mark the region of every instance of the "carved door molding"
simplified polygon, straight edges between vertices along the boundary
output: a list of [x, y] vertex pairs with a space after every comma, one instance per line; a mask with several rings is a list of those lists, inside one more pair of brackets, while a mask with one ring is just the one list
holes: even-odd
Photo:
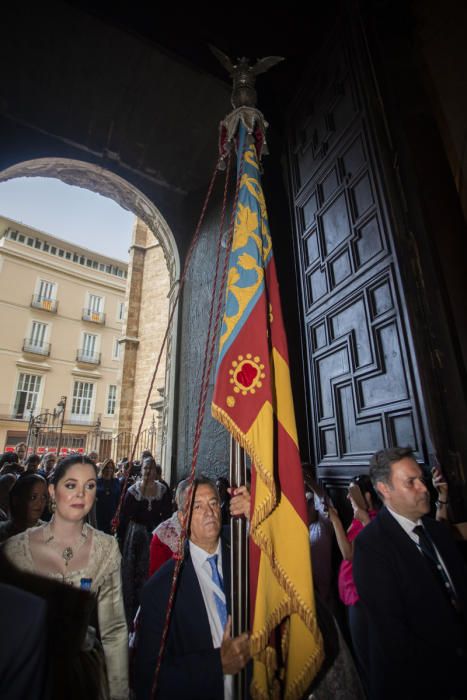
[[308, 382], [309, 417], [315, 464], [320, 478], [335, 484], [367, 468], [369, 456], [376, 450], [391, 445], [411, 445], [422, 462], [426, 451], [416, 366], [393, 243], [393, 233], [388, 204], [381, 177], [381, 161], [367, 109], [355, 48], [348, 37], [336, 33], [325, 46], [291, 112], [289, 120], [289, 171], [295, 222], [295, 243], [301, 286], [303, 324]]

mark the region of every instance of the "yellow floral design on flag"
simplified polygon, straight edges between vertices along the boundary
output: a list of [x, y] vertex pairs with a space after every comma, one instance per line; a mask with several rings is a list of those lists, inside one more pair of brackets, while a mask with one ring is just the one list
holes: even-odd
[[262, 245], [260, 237], [255, 232], [258, 228], [258, 217], [257, 213], [252, 211], [249, 207], [239, 204], [238, 212], [236, 222], [236, 226], [234, 238], [232, 245], [232, 250], [236, 250], [245, 247], [248, 242], [249, 238], [253, 238], [259, 249]]
[[251, 166], [255, 169], [248, 168], [241, 177], [232, 246], [232, 251], [227, 285], [225, 313], [221, 332], [219, 362], [230, 341], [241, 327], [244, 316], [248, 314], [262, 290], [264, 282], [264, 267], [272, 251], [272, 243], [268, 223], [267, 211], [263, 192], [259, 179], [259, 170], [254, 145], [250, 145], [245, 152], [245, 165]]

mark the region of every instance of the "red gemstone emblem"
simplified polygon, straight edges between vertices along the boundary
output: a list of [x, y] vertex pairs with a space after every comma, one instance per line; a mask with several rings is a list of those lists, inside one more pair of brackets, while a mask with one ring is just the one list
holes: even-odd
[[253, 365], [246, 362], [242, 364], [242, 369], [238, 372], [237, 377], [238, 382], [245, 387], [250, 387], [256, 378], [258, 374], [258, 369]]

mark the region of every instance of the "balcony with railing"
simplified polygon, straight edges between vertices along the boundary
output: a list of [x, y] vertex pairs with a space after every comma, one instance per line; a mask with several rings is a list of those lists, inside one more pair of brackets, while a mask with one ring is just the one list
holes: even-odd
[[43, 357], [47, 357], [50, 355], [51, 345], [50, 343], [44, 343], [46, 342], [38, 343], [32, 339], [24, 338], [22, 349], [24, 353], [39, 355]]
[[39, 309], [53, 313], [57, 312], [58, 305], [58, 301], [56, 299], [48, 298], [39, 295], [33, 294], [31, 302], [31, 308]]
[[[15, 404], [13, 407], [9, 404], [0, 404], [0, 419], [5, 420], [16, 420], [29, 421], [31, 414], [31, 409], [24, 405], [17, 406]], [[39, 412], [39, 407], [34, 410], [35, 414]]]
[[101, 361], [101, 353], [88, 352], [87, 350], [83, 349], [78, 349], [76, 355], [76, 362], [89, 365], [99, 365]]
[[65, 419], [65, 423], [71, 425], [79, 425], [91, 427], [96, 425], [96, 415], [93, 413], [85, 414], [87, 413], [75, 413], [71, 412], [66, 415]]
[[82, 320], [94, 323], [101, 324], [105, 324], [105, 313], [100, 311], [96, 311], [91, 309], [84, 308], [82, 312]]

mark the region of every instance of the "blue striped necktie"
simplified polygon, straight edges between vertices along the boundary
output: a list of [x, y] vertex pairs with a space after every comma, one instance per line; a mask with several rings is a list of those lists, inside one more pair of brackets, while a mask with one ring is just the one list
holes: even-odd
[[[224, 592], [224, 588], [223, 581], [219, 573], [217, 564], [219, 555], [215, 554], [207, 559], [211, 568], [211, 576], [214, 583]], [[223, 631], [227, 623], [227, 609], [226, 604], [215, 592], [213, 594]]]

